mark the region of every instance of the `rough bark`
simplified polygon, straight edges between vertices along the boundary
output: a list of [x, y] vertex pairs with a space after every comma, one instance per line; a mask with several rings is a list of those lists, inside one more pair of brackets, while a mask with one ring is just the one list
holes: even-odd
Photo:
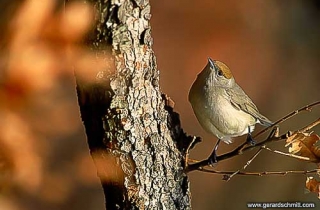
[[105, 193], [106, 209], [191, 209], [189, 183], [186, 175], [183, 170], [184, 166], [184, 147], [183, 142], [185, 135], [181, 129], [178, 115], [166, 104], [167, 98], [161, 96], [159, 84], [159, 74], [154, 53], [152, 49], [152, 42], [150, 22], [150, 5], [148, 0], [91, 0], [97, 10], [97, 23], [90, 37], [87, 41], [93, 50], [97, 50], [97, 56], [107, 56], [113, 65], [92, 75], [96, 79], [92, 83], [77, 77], [77, 86], [78, 98], [82, 119], [84, 123], [90, 152], [96, 165], [99, 176]]

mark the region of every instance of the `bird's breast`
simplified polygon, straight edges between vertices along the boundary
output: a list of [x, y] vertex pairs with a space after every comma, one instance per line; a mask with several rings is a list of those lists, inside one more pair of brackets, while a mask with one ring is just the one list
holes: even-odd
[[253, 130], [256, 119], [249, 114], [241, 110], [236, 109], [231, 103], [230, 100], [225, 93], [219, 91], [225, 91], [223, 90], [215, 91], [217, 92], [211, 91], [208, 92], [204, 91], [202, 95], [197, 95], [200, 97], [194, 98], [190, 101], [194, 110], [196, 116], [199, 122], [205, 130], [215, 135], [219, 138], [226, 138], [238, 136], [248, 133], [248, 125]]

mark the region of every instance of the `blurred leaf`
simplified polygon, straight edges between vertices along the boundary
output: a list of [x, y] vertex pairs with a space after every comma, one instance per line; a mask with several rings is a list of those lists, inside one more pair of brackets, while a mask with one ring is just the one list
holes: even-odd
[[288, 151], [292, 154], [301, 156], [309, 158], [309, 161], [314, 162], [320, 162], [320, 146], [316, 143], [319, 143], [320, 138], [317, 134], [305, 133], [299, 132], [291, 136], [286, 140], [287, 144], [284, 146], [290, 146]]
[[320, 182], [317, 180], [313, 178], [315, 177], [307, 177], [306, 183], [306, 187], [310, 192], [317, 193], [319, 200], [320, 198], [319, 189], [320, 185]]

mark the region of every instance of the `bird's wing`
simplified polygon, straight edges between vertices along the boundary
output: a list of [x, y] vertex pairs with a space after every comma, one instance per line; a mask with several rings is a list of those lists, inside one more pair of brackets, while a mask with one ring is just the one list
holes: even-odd
[[234, 88], [226, 89], [227, 94], [229, 95], [231, 104], [236, 108], [236, 109], [241, 110], [251, 115], [257, 119], [258, 119], [261, 124], [265, 126], [269, 126], [273, 123], [271, 121], [261, 114], [259, 112], [256, 106], [253, 102], [246, 94], [239, 85], [235, 84]]

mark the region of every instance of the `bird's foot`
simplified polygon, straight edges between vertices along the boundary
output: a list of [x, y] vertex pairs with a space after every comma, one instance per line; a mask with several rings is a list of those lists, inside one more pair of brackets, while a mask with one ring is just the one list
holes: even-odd
[[218, 162], [217, 160], [217, 156], [216, 151], [213, 151], [211, 155], [209, 156], [208, 161], [211, 166], [212, 166]]
[[220, 143], [221, 139], [218, 139], [218, 140], [211, 154], [208, 159], [208, 161], [211, 166], [217, 163], [218, 162], [217, 157], [217, 150]]
[[256, 142], [252, 137], [251, 133], [248, 133], [246, 141], [248, 145], [254, 146], [256, 143]]

